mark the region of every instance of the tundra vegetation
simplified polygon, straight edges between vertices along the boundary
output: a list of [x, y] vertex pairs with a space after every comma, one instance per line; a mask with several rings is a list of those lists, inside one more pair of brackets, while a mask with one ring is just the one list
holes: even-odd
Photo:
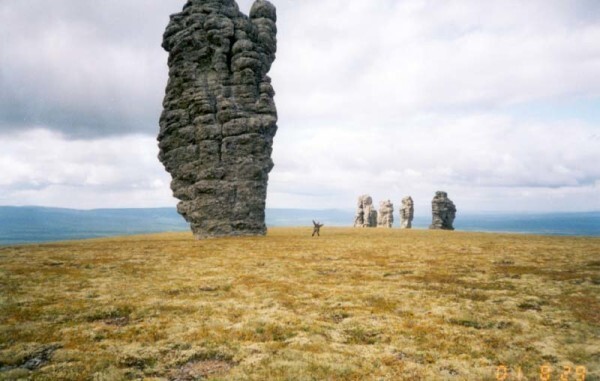
[[558, 379], [562, 365], [586, 366], [588, 380], [600, 380], [600, 238], [572, 238], [417, 230], [328, 228], [319, 240], [312, 239], [310, 228], [272, 228], [266, 237], [243, 237], [196, 241], [190, 233], [173, 233], [0, 248], [0, 379], [82, 380], [496, 380], [497, 365], [506, 365], [511, 381], [520, 369], [524, 380], [539, 380], [540, 365], [548, 365], [554, 372], [551, 379]]

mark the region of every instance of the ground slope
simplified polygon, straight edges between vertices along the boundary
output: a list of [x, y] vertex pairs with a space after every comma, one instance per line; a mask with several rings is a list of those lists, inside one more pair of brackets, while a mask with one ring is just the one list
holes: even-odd
[[540, 366], [548, 364], [557, 380], [565, 364], [573, 368], [568, 380], [576, 380], [576, 366], [585, 366], [588, 380], [600, 380], [600, 239], [424, 231], [336, 228], [324, 228], [322, 238], [310, 238], [311, 229], [271, 228], [267, 237], [195, 241], [189, 233], [179, 233], [0, 248], [0, 379], [77, 380], [158, 379], [163, 380], [499, 380], [498, 365], [506, 365], [512, 380], [523, 379], [540, 380]]

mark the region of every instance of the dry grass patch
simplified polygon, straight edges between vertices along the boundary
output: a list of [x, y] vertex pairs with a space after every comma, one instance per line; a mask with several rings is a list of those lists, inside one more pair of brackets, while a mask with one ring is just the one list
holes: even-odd
[[310, 238], [311, 229], [271, 229], [267, 237], [194, 241], [191, 234], [165, 234], [0, 248], [0, 379], [73, 380], [438, 380], [494, 380], [497, 364], [521, 369], [528, 379], [539, 379], [539, 366], [547, 363], [557, 369], [566, 364], [587, 366], [588, 380], [600, 380], [600, 239], [450, 232], [328, 228], [320, 238]]

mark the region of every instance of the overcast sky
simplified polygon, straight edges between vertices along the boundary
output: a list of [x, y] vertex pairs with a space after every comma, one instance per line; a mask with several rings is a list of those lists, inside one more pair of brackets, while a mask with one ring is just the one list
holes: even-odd
[[[278, 55], [271, 72], [279, 115], [279, 130], [274, 142], [274, 163], [268, 190], [268, 207], [303, 208], [354, 208], [358, 195], [369, 192], [376, 201], [390, 199], [398, 205], [403, 196], [413, 195], [418, 215], [428, 214], [435, 190], [446, 190], [460, 211], [600, 211], [600, 1], [594, 0], [369, 0], [271, 0], [278, 8]], [[157, 159], [158, 121], [167, 78], [166, 54], [160, 46], [169, 15], [182, 9], [184, 0], [0, 0], [0, 205], [36, 205], [81, 208], [175, 206], [169, 187], [170, 178]], [[244, 0], [237, 3], [246, 14], [253, 2]]]

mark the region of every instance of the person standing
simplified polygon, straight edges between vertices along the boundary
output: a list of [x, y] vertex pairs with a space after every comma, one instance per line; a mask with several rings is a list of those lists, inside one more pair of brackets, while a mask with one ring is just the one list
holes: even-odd
[[320, 237], [320, 228], [325, 225], [319, 223], [318, 221], [316, 222], [313, 220], [314, 229], [313, 230], [312, 236], [313, 238], [315, 234]]

